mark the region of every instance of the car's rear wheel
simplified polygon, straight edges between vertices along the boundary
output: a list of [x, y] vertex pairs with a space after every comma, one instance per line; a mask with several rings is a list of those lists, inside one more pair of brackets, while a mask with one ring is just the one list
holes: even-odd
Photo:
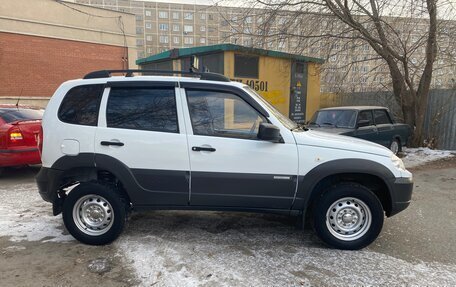
[[342, 183], [334, 186], [325, 191], [315, 204], [313, 218], [313, 224], [316, 234], [328, 245], [341, 249], [354, 250], [363, 248], [373, 242], [377, 237], [383, 227], [384, 214], [382, 206], [378, 198], [368, 189], [362, 185], [351, 183]]
[[391, 142], [390, 146], [390, 150], [396, 155], [399, 153], [401, 148], [400, 147], [400, 143], [398, 139], [393, 139]]
[[125, 204], [121, 197], [115, 188], [107, 185], [89, 182], [90, 183], [81, 183], [72, 190], [65, 199], [63, 206], [63, 220], [66, 227], [70, 234], [78, 240], [84, 243], [94, 245], [100, 245], [107, 244], [115, 240], [121, 233], [125, 224], [126, 218], [126, 209]]

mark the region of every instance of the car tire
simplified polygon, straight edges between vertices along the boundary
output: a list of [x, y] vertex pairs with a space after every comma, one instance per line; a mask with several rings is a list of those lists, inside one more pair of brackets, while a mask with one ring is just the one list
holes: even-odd
[[86, 244], [95, 245], [102, 245], [110, 243], [116, 239], [121, 233], [125, 225], [127, 214], [127, 210], [125, 202], [115, 187], [94, 182], [87, 182], [80, 184], [73, 189], [64, 200], [62, 215], [65, 226], [71, 235], [79, 241]]
[[384, 212], [381, 203], [374, 193], [367, 188], [359, 184], [353, 183], [340, 183], [327, 189], [315, 203], [313, 210], [313, 216], [312, 221], [315, 232], [323, 242], [332, 247], [345, 250], [357, 250], [365, 247], [372, 243], [378, 236], [382, 228], [384, 219]]
[[391, 143], [390, 144], [390, 149], [396, 156], [401, 150], [401, 145], [399, 140], [397, 139], [392, 139]]

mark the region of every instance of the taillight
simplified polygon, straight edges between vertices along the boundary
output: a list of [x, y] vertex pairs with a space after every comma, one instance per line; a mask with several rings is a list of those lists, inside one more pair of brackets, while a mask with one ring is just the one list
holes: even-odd
[[13, 131], [15, 132], [10, 132], [10, 140], [11, 142], [15, 142], [23, 140], [23, 137], [21, 132], [19, 131]]
[[39, 149], [40, 157], [42, 156], [43, 144], [43, 129], [41, 125], [40, 127], [40, 131], [37, 137], [37, 145]]

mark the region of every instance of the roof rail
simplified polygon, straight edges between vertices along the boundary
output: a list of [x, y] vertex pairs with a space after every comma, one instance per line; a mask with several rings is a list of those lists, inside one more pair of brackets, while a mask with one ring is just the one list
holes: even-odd
[[178, 74], [183, 76], [198, 77], [202, 80], [221, 81], [225, 82], [229, 82], [231, 80], [225, 76], [221, 74], [208, 72], [181, 71], [159, 70], [129, 69], [124, 70], [102, 70], [91, 72], [85, 75], [82, 79], [87, 79], [104, 78], [111, 77], [111, 74], [116, 73], [124, 73], [126, 77], [132, 77], [134, 73], [143, 73], [143, 75], [173, 75]]

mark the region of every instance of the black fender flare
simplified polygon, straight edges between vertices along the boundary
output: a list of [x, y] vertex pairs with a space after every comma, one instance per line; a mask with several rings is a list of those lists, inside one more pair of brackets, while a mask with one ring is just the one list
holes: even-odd
[[302, 212], [304, 217], [311, 201], [320, 191], [316, 189], [317, 185], [324, 179], [330, 176], [341, 174], [368, 174], [379, 178], [384, 182], [388, 190], [388, 195], [390, 200], [394, 199], [391, 185], [394, 181], [395, 177], [389, 169], [380, 163], [374, 161], [363, 159], [339, 159], [323, 163], [310, 170], [305, 176], [299, 176], [298, 187], [292, 209]]

